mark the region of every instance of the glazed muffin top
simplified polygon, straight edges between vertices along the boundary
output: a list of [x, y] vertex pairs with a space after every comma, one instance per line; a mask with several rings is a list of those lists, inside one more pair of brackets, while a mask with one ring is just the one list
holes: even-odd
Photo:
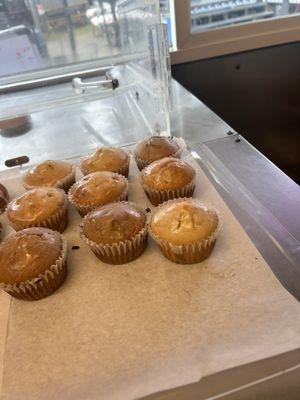
[[175, 158], [168, 157], [156, 161], [145, 167], [142, 173], [142, 181], [144, 185], [153, 190], [170, 190], [178, 188], [185, 186], [191, 182], [194, 178], [196, 173], [194, 169], [187, 163], [179, 159]]
[[0, 282], [7, 284], [19, 283], [36, 278], [56, 263], [62, 252], [62, 243], [60, 233], [44, 228], [27, 228], [16, 233], [6, 238], [0, 245]]
[[179, 146], [175, 140], [169, 137], [158, 136], [154, 136], [144, 140], [136, 145], [134, 152], [136, 157], [141, 159], [150, 163], [159, 159], [170, 156], [174, 156], [179, 150]]
[[112, 202], [118, 199], [126, 189], [128, 184], [126, 178], [119, 174], [107, 171], [101, 171], [92, 173], [84, 177], [79, 181], [74, 184], [71, 188], [69, 193], [73, 200], [79, 204], [83, 205], [104, 204]]
[[14, 223], [25, 223], [27, 224], [40, 222], [56, 214], [59, 210], [66, 202], [66, 196], [63, 190], [50, 187], [40, 187], [38, 188], [32, 189], [15, 199], [8, 205], [7, 212], [7, 216], [10, 221]]
[[87, 238], [92, 241], [99, 244], [110, 244], [122, 242], [133, 237], [145, 227], [146, 219], [145, 214], [132, 203], [124, 202], [112, 203], [90, 212], [84, 219], [82, 225], [82, 231]]
[[217, 212], [200, 203], [194, 199], [182, 199], [169, 201], [156, 209], [152, 217], [151, 224], [151, 229], [154, 235], [160, 239], [167, 241], [175, 245], [182, 245], [197, 242], [207, 238], [214, 233], [218, 226], [219, 219]]
[[126, 152], [120, 149], [109, 147], [104, 147], [98, 149], [90, 155], [82, 158], [80, 166], [82, 172], [86, 175], [93, 172], [100, 171], [109, 171], [116, 172], [122, 168], [128, 161], [129, 156]]
[[24, 175], [23, 179], [26, 184], [33, 187], [46, 186], [50, 186], [54, 187], [59, 184], [62, 179], [63, 179], [71, 173], [73, 168], [72, 164], [63, 161], [59, 161], [47, 160], [37, 165]]

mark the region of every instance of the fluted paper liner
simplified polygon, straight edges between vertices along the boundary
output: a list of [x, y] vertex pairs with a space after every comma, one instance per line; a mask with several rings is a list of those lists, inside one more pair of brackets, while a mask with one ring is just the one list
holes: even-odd
[[[74, 184], [76, 179], [75, 176], [76, 170], [76, 166], [72, 164], [72, 168], [70, 173], [62, 179], [56, 183], [53, 187], [59, 188], [65, 191], [65, 193], [68, 193], [68, 191], [73, 184]], [[33, 186], [26, 183], [24, 179], [26, 176], [26, 172], [23, 178], [23, 185], [26, 190], [30, 190], [42, 186]]]
[[171, 190], [153, 190], [146, 185], [142, 183], [141, 183], [144, 190], [148, 198], [153, 205], [157, 206], [160, 204], [169, 200], [180, 198], [188, 198], [192, 197], [195, 189], [195, 177], [191, 182], [184, 186], [183, 187]]
[[[91, 249], [96, 256], [103, 262], [116, 265], [120, 264], [124, 264], [132, 261], [139, 257], [144, 251], [147, 245], [148, 231], [147, 222], [145, 225], [136, 235], [129, 239], [124, 241], [112, 244], [99, 244], [88, 239], [85, 235], [83, 231], [84, 220], [89, 216], [87, 214], [80, 225], [81, 231], [80, 236]], [[134, 206], [138, 209], [144, 214], [144, 212], [134, 203], [128, 202], [126, 203]]]
[[16, 298], [30, 301], [37, 300], [41, 299], [50, 295], [61, 286], [65, 279], [67, 271], [67, 242], [65, 238], [61, 235], [61, 243], [62, 247], [61, 254], [57, 260], [56, 263], [49, 267], [45, 272], [41, 274], [37, 277], [20, 283], [12, 284], [0, 284], [0, 285], [7, 293]]
[[72, 186], [68, 194], [68, 198], [70, 202], [70, 203], [74, 205], [81, 216], [83, 217], [91, 211], [104, 205], [117, 202], [126, 201], [128, 197], [128, 181], [126, 178], [126, 186], [123, 191], [121, 195], [113, 201], [101, 203], [92, 203], [88, 205], [85, 205], [79, 204], [76, 200], [73, 195], [74, 187]]
[[[128, 153], [128, 158], [126, 161], [123, 165], [123, 166], [116, 170], [110, 172], [114, 172], [124, 176], [124, 177], [128, 178], [129, 172], [130, 159], [130, 155]], [[80, 169], [85, 176], [93, 172], [97, 172], [97, 170], [93, 171], [89, 171], [85, 170], [80, 160]]]
[[8, 219], [10, 226], [16, 231], [20, 231], [20, 230], [32, 227], [42, 227], [50, 229], [57, 231], [61, 233], [64, 231], [67, 226], [68, 222], [68, 204], [67, 199], [66, 197], [64, 203], [56, 213], [48, 218], [38, 222], [34, 223], [27, 224], [25, 223], [23, 224], [19, 223], [21, 224], [14, 223]]
[[[213, 233], [206, 238], [199, 241], [187, 244], [180, 245], [176, 245], [166, 240], [160, 238], [160, 237], [153, 233], [151, 226], [152, 219], [155, 214], [155, 210], [152, 216], [149, 225], [149, 232], [151, 236], [154, 240], [159, 246], [163, 255], [170, 260], [176, 263], [181, 264], [192, 264], [200, 262], [207, 258], [211, 253], [214, 247], [216, 240], [217, 235], [220, 229], [222, 224], [221, 219], [221, 215], [218, 210], [208, 204], [201, 203], [201, 202], [195, 199], [193, 200], [199, 204], [199, 205], [204, 206], [208, 209], [212, 210], [217, 214], [218, 218], [218, 223], [217, 227]], [[187, 198], [179, 198], [181, 199], [170, 200], [159, 205], [157, 209], [168, 203], [181, 202], [185, 200], [190, 200]]]
[[[135, 159], [137, 165], [140, 171], [141, 171], [147, 166], [153, 162], [158, 160], [146, 160], [139, 157], [133, 152]], [[179, 149], [174, 153], [169, 155], [168, 157], [180, 158], [184, 148], [181, 141], [180, 140], [176, 140], [176, 138], [173, 138], [174, 141], [179, 145]]]

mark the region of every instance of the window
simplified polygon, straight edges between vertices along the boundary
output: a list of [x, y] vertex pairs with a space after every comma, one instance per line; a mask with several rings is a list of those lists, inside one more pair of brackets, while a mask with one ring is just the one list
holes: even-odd
[[300, 0], [190, 0], [191, 33], [229, 26], [256, 21], [300, 13]]
[[220, 56], [233, 53], [248, 51], [254, 49], [282, 44], [291, 42], [300, 41], [300, 0], [173, 0], [176, 25], [176, 38], [177, 48], [171, 55], [171, 60], [173, 64], [188, 62]]

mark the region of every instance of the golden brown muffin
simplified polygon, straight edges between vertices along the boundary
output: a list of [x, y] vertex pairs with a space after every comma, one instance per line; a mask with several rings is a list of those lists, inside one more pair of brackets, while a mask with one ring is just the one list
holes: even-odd
[[121, 264], [129, 262], [140, 256], [146, 247], [147, 241], [146, 216], [135, 204], [127, 202], [120, 202], [103, 206], [91, 212], [83, 218], [82, 227], [82, 237], [90, 247], [97, 257], [104, 262], [112, 264]]
[[66, 240], [57, 232], [43, 228], [29, 228], [18, 232], [6, 238], [0, 245], [0, 282], [6, 292], [15, 297], [27, 300], [36, 300], [47, 296], [60, 287], [64, 280], [66, 273]]
[[99, 171], [108, 171], [115, 172], [128, 177], [129, 167], [129, 163], [130, 159], [128, 154], [124, 151], [120, 149], [109, 147], [104, 147], [98, 149], [90, 155], [81, 159], [80, 168], [84, 175]]
[[127, 199], [128, 183], [127, 179], [122, 175], [107, 171], [102, 171], [89, 174], [73, 185], [69, 192], [68, 197], [70, 201], [77, 209], [81, 216], [85, 215], [90, 211], [102, 205]]
[[61, 232], [65, 229], [68, 222], [68, 217], [67, 198], [63, 190], [50, 187], [39, 187], [31, 190], [18, 197], [9, 204], [7, 210], [7, 215], [10, 225], [17, 231], [30, 227], [37, 226], [52, 229]]
[[23, 180], [23, 184], [26, 189], [31, 189], [37, 187], [53, 187], [60, 188], [67, 192], [70, 187], [74, 184], [75, 180], [75, 166], [64, 161], [59, 161], [47, 160], [42, 163], [37, 165], [24, 175]]
[[163, 254], [172, 261], [183, 264], [200, 262], [209, 256], [215, 244], [217, 233], [219, 229], [220, 223], [218, 212], [212, 208], [205, 205], [194, 199], [178, 199], [171, 200], [163, 204], [156, 209], [152, 217], [150, 225], [152, 237], [159, 245]]
[[7, 206], [9, 199], [9, 195], [7, 190], [5, 186], [1, 184], [0, 185], [0, 214], [4, 212]]
[[154, 137], [148, 138], [137, 144], [134, 150], [135, 159], [139, 169], [141, 170], [154, 161], [158, 160], [165, 157], [173, 157], [180, 158], [180, 148], [177, 142], [173, 139], [169, 137], [157, 136], [152, 136]]
[[144, 168], [141, 175], [143, 188], [144, 188], [145, 192], [152, 204], [158, 205], [170, 199], [185, 197], [192, 197], [195, 187], [195, 183], [194, 179], [196, 174], [194, 169], [187, 163], [179, 159], [168, 157], [156, 161]]

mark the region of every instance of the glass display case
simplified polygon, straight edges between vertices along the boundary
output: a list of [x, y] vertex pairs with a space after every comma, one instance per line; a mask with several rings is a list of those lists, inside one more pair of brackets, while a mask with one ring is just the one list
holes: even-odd
[[[260, 202], [228, 167], [230, 160], [221, 162], [220, 158], [224, 148], [234, 140], [234, 136], [228, 136], [229, 127], [210, 112], [202, 116], [203, 108], [199, 111], [196, 101], [176, 86], [175, 101], [172, 92], [170, 61], [166, 26], [161, 23], [162, 18], [159, 0], [119, 0], [115, 8], [117, 24], [113, 29], [118, 39], [117, 51], [112, 51], [110, 56], [105, 55], [94, 63], [75, 63], [47, 68], [36, 67], [22, 72], [13, 72], [0, 78], [0, 148], [0, 169], [3, 173], [14, 174], [46, 159], [77, 159], [100, 145], [121, 146], [129, 146], [146, 137], [154, 134], [171, 135], [184, 138], [198, 163], [205, 167], [214, 184], [229, 195], [233, 204], [238, 204], [257, 226], [256, 230], [263, 231], [270, 242], [274, 254], [279, 253], [298, 275], [298, 240], [283, 227], [273, 215], [273, 211]], [[211, 126], [217, 127], [218, 135], [214, 136]], [[165, 2], [162, 11], [167, 11]], [[282, 245], [277, 247], [278, 240]], [[22, 37], [25, 30], [21, 30]]]
[[[295, 296], [299, 295], [299, 240], [276, 215], [270, 204], [262, 201], [263, 184], [253, 193], [249, 177], [256, 162], [261, 162], [258, 152], [206, 107], [171, 79], [168, 33], [161, 21], [160, 0], [121, 0], [100, 2], [84, 11], [82, 2], [65, 2], [69, 11], [62, 13], [61, 1], [57, 10], [50, 9], [48, 1], [28, 2], [35, 6], [33, 14], [38, 21], [62, 30], [61, 42], [65, 44], [65, 30], [69, 35], [70, 46], [76, 48], [76, 52], [67, 55], [64, 61], [72, 61], [45, 68], [33, 60], [25, 60], [26, 68], [20, 71], [6, 69], [0, 80], [0, 178], [13, 198], [24, 192], [21, 180], [22, 173], [32, 166], [47, 159], [69, 160], [77, 166], [80, 157], [100, 146], [124, 147], [130, 153], [137, 142], [151, 135], [173, 136], [180, 145], [183, 157], [196, 170], [196, 197], [219, 208], [224, 219], [224, 230], [208, 264], [179, 266], [164, 258], [152, 241], [137, 263], [114, 268], [102, 265], [80, 238], [78, 227], [82, 220], [74, 207], [70, 207], [69, 225], [64, 234], [68, 242], [70, 275], [59, 293], [23, 308], [23, 302], [4, 300], [3, 314], [11, 323], [3, 335], [5, 351], [0, 347], [0, 354], [5, 354], [3, 392], [6, 399], [21, 397], [37, 399], [56, 396], [63, 398], [139, 398], [154, 392], [197, 381], [205, 375], [296, 348], [299, 342], [298, 323], [294, 316], [299, 309], [296, 301], [279, 283], [272, 272], [283, 282], [287, 277], [296, 283], [288, 288]], [[95, 35], [107, 40], [104, 55], [86, 62], [77, 54], [76, 33], [68, 31], [64, 25], [76, 20], [79, 25], [85, 11], [86, 18], [95, 22]], [[137, 167], [132, 161], [129, 177], [129, 198], [149, 213], [154, 209], [143, 192]], [[22, 28], [19, 33], [29, 46], [30, 58], [38, 50], [42, 63], [46, 56], [38, 48], [38, 43]], [[2, 214], [5, 236], [9, 231], [7, 220]], [[17, 38], [15, 28], [9, 32], [10, 37]], [[45, 382], [40, 384], [41, 369], [45, 375]], [[77, 167], [77, 178], [83, 176]], [[116, 5], [113, 9], [103, 3]]]

